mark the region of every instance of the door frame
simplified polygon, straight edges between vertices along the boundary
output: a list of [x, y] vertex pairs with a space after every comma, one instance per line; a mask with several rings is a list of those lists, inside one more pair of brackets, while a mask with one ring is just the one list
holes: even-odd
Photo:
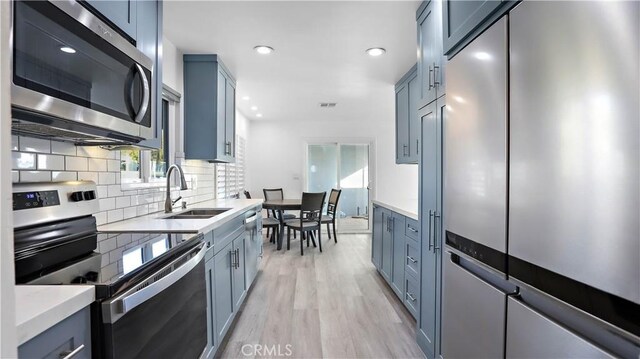
[[[372, 198], [376, 198], [376, 181], [373, 179], [377, 178], [376, 173], [376, 142], [375, 138], [367, 137], [316, 137], [312, 138], [303, 138], [303, 151], [304, 155], [302, 176], [303, 190], [308, 191], [308, 180], [307, 170], [309, 161], [308, 154], [308, 145], [319, 145], [334, 144], [338, 145], [338, 170], [340, 165], [340, 145], [369, 145], [369, 182], [368, 205], [369, 214], [368, 219], [368, 227], [367, 231], [362, 233], [372, 233], [373, 217]], [[339, 188], [339, 180], [338, 185]]]

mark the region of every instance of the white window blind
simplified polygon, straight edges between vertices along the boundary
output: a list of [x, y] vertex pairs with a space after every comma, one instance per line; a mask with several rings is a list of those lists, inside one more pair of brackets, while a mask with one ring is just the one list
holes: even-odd
[[216, 164], [216, 186], [217, 198], [229, 198], [237, 194], [242, 198], [245, 185], [245, 139], [240, 136], [236, 136], [236, 162], [231, 164]]

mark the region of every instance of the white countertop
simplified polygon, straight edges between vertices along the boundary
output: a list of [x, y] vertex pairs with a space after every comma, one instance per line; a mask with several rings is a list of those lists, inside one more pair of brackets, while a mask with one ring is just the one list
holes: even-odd
[[16, 311], [16, 321], [18, 345], [23, 344], [56, 324], [89, 305], [95, 300], [95, 287], [90, 285], [16, 285], [15, 289]]
[[[138, 232], [159, 233], [206, 233], [222, 225], [245, 211], [262, 203], [263, 199], [220, 199], [197, 203], [188, 206], [186, 210], [175, 210], [171, 214], [160, 212], [145, 216], [137, 217], [123, 221], [103, 225], [98, 227], [98, 231], [106, 233]], [[223, 213], [207, 219], [166, 219], [165, 217], [177, 214], [186, 211], [194, 209], [202, 209], [205, 208], [229, 208], [231, 209]]]
[[377, 205], [387, 208], [395, 212], [418, 221], [420, 220], [418, 215], [419, 209], [419, 204], [417, 199], [408, 199], [406, 200], [394, 200], [393, 202], [374, 200], [371, 201]]

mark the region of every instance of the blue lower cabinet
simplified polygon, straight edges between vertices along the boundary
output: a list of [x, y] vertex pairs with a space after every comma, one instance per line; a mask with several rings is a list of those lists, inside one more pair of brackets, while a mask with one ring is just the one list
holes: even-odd
[[233, 243], [229, 243], [214, 256], [214, 301], [216, 329], [215, 335], [216, 343], [220, 343], [230, 326], [233, 318], [234, 310], [233, 285], [233, 264], [234, 256]]
[[398, 297], [402, 297], [404, 290], [405, 268], [405, 260], [404, 262], [405, 254], [405, 217], [396, 213], [392, 213], [391, 217], [392, 229], [393, 257], [391, 279], [391, 286]]
[[246, 279], [245, 254], [246, 238], [244, 233], [233, 240], [233, 253], [235, 256], [232, 269], [233, 273], [233, 290], [234, 312], [237, 312], [245, 298], [247, 286]]
[[69, 356], [73, 353], [75, 359], [91, 358], [91, 336], [90, 311], [88, 306], [72, 315], [23, 344], [18, 347], [18, 358], [64, 358]]

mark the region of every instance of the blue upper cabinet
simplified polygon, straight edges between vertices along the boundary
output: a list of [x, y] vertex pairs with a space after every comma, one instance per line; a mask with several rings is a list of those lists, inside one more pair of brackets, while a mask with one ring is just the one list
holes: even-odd
[[236, 84], [235, 80], [217, 55], [184, 55], [184, 71], [185, 153], [186, 158], [228, 163], [235, 161], [235, 90]]
[[413, 127], [417, 121], [417, 117], [418, 103], [420, 94], [416, 66], [413, 66], [398, 82], [395, 87], [396, 128], [396, 164], [418, 164], [417, 147], [419, 133], [413, 133]]
[[442, 21], [443, 40], [444, 54], [450, 57], [454, 55], [514, 6], [518, 3], [518, 1], [506, 0], [443, 0]]
[[418, 55], [417, 75], [420, 83], [420, 100], [417, 108], [423, 107], [445, 94], [444, 83], [445, 78], [444, 73], [446, 60], [443, 55], [442, 38], [442, 0], [431, 0], [423, 2], [416, 12], [417, 25]]
[[[133, 40], [137, 40], [137, 22], [138, 18], [137, 13], [138, 1], [132, 0], [85, 0], [85, 3], [89, 5], [103, 16], [109, 22], [127, 35]], [[141, 3], [148, 2], [146, 1], [141, 1]]]

